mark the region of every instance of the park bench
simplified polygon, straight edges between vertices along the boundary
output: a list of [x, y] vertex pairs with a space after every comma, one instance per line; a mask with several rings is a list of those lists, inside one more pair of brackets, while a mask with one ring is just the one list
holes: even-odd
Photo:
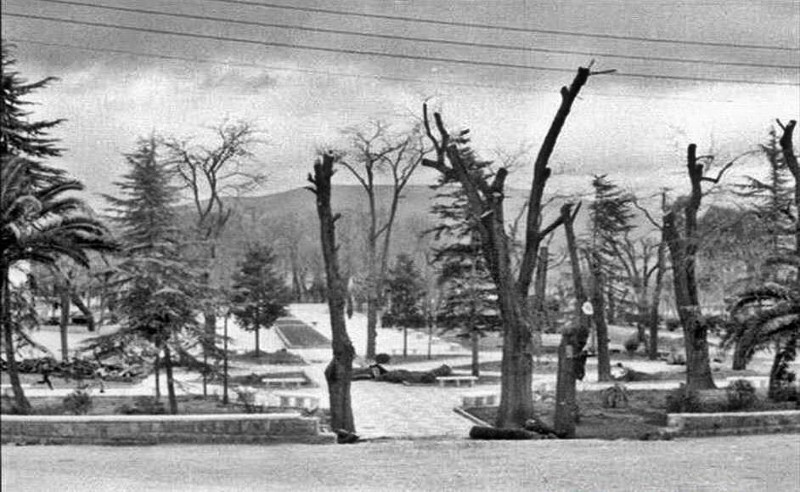
[[306, 378], [298, 377], [291, 377], [289, 378], [262, 378], [262, 383], [269, 387], [273, 387], [288, 388], [297, 387], [301, 386], [307, 382]]
[[279, 406], [282, 408], [302, 408], [310, 410], [313, 410], [319, 407], [319, 402], [320, 400], [317, 396], [301, 394], [281, 393], [283, 394], [276, 394], [280, 401]]
[[479, 394], [466, 395], [462, 396], [462, 408], [491, 407], [498, 405], [498, 395], [494, 393], [483, 393]]
[[448, 383], [451, 382], [455, 384], [455, 386], [461, 386], [461, 382], [466, 382], [471, 388], [478, 379], [478, 378], [474, 376], [440, 376], [436, 378], [442, 388]]

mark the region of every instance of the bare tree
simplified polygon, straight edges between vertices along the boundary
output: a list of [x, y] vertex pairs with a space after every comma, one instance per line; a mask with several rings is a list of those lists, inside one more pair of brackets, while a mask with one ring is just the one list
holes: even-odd
[[561, 88], [561, 103], [534, 163], [533, 178], [528, 203], [524, 249], [516, 282], [512, 275], [511, 248], [504, 217], [504, 184], [509, 171], [502, 167], [493, 175], [471, 172], [464, 161], [468, 130], [451, 137], [440, 114], [434, 112], [434, 121], [439, 137], [433, 135], [426, 104], [422, 107], [426, 132], [436, 151], [436, 160], [424, 159], [423, 165], [433, 168], [446, 175], [454, 176], [466, 193], [471, 217], [477, 223], [489, 269], [496, 286], [501, 315], [504, 324], [501, 387], [501, 399], [496, 422], [498, 427], [521, 427], [533, 414], [532, 387], [533, 351], [531, 317], [528, 304], [528, 295], [542, 241], [564, 221], [561, 216], [548, 225], [542, 226], [542, 201], [546, 183], [551, 173], [548, 163], [571, 108], [581, 89], [594, 73], [587, 67], [580, 67], [570, 87]]
[[664, 236], [671, 255], [674, 288], [676, 304], [683, 329], [687, 366], [687, 389], [691, 390], [716, 388], [711, 373], [707, 336], [708, 332], [708, 324], [703, 315], [699, 301], [696, 272], [696, 258], [700, 241], [698, 233], [697, 217], [703, 195], [702, 182], [718, 183], [724, 174], [734, 163], [736, 159], [732, 160], [722, 167], [715, 178], [704, 176], [704, 165], [713, 162], [713, 156], [697, 156], [696, 144], [689, 144], [687, 152], [687, 169], [691, 184], [691, 191], [689, 197], [682, 197], [675, 201], [664, 217]]
[[[424, 153], [419, 132], [415, 129], [403, 135], [392, 135], [387, 125], [381, 122], [372, 121], [367, 129], [352, 129], [348, 131], [353, 149], [350, 160], [343, 159], [338, 163], [346, 168], [358, 181], [367, 196], [369, 221], [366, 233], [367, 259], [367, 337], [366, 358], [374, 358], [376, 350], [377, 326], [380, 306], [382, 305], [382, 292], [386, 276], [392, 232], [402, 193], [410, 178], [421, 162]], [[376, 175], [382, 173], [389, 173], [391, 190], [387, 211], [383, 217], [380, 208]]]
[[312, 185], [307, 188], [316, 195], [316, 205], [320, 223], [320, 235], [327, 279], [328, 299], [332, 336], [333, 358], [325, 370], [325, 376], [328, 384], [331, 416], [331, 427], [335, 432], [344, 431], [344, 436], [356, 432], [352, 410], [350, 389], [352, 377], [352, 367], [355, 351], [348, 335], [345, 322], [346, 284], [340, 273], [337, 251], [335, 228], [335, 223], [341, 216], [332, 214], [331, 203], [331, 179], [334, 172], [333, 167], [336, 157], [330, 153], [324, 153], [314, 166], [314, 173], [307, 178]]
[[[212, 146], [193, 144], [191, 139], [168, 138], [165, 142], [184, 189], [188, 192], [195, 211], [194, 223], [199, 249], [196, 253], [198, 257], [204, 259], [205, 271], [203, 275], [205, 283], [213, 288], [221, 288], [221, 273], [217, 263], [217, 243], [231, 215], [233, 210], [225, 198], [251, 191], [261, 185], [266, 180], [266, 174], [252, 169], [253, 157], [252, 148], [260, 142], [257, 136], [259, 132], [251, 123], [244, 122], [230, 123], [225, 122], [213, 128], [216, 141]], [[214, 306], [210, 306], [204, 314], [205, 326], [204, 354], [208, 354], [214, 342], [216, 330], [216, 318]]]

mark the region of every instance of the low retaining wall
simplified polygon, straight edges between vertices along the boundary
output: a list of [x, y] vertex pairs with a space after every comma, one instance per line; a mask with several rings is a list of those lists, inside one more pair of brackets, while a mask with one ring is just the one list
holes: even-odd
[[133, 445], [170, 443], [229, 444], [266, 444], [280, 442], [324, 442], [332, 440], [328, 437], [319, 434], [319, 419], [303, 417], [293, 414], [227, 414], [217, 415], [76, 416], [21, 416], [3, 415], [0, 419], [0, 443], [74, 444], [128, 444]]
[[785, 411], [746, 412], [712, 413], [692, 413], [668, 414], [668, 423], [667, 432], [677, 435], [686, 436], [730, 435], [747, 434], [758, 434], [784, 432], [800, 432], [800, 410], [787, 410]]

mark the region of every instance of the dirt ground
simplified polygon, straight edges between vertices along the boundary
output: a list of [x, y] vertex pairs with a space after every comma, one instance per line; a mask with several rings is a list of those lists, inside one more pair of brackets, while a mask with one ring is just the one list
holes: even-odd
[[65, 491], [247, 491], [252, 490], [321, 491], [480, 490], [503, 491], [529, 490], [572, 491], [622, 490], [627, 491], [796, 491], [800, 485], [800, 441], [792, 434], [644, 442], [634, 441], [561, 440], [485, 442], [462, 440], [402, 440], [343, 445], [203, 446], [103, 447], [44, 446], [2, 447], [2, 489], [10, 491], [54, 490]]

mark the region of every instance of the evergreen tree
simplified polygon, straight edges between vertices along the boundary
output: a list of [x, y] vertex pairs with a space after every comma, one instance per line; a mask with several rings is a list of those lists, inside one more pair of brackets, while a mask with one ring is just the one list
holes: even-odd
[[[439, 274], [438, 283], [442, 291], [442, 298], [437, 315], [437, 322], [446, 331], [457, 330], [460, 337], [469, 338], [472, 343], [472, 375], [479, 375], [478, 342], [488, 331], [498, 331], [502, 326], [497, 305], [496, 289], [487, 266], [480, 237], [476, 230], [477, 224], [473, 221], [468, 212], [466, 195], [461, 186], [454, 186], [455, 177], [441, 174], [432, 189], [438, 190], [431, 212], [439, 217], [439, 223], [429, 231], [433, 233], [440, 246], [434, 249], [434, 263], [438, 265]], [[481, 160], [469, 148], [465, 147], [460, 150], [463, 159], [475, 174], [490, 174], [490, 162]]]
[[2, 111], [0, 115], [0, 323], [3, 333], [3, 346], [16, 407], [19, 412], [26, 413], [31, 409], [20, 383], [15, 353], [18, 341], [26, 338], [22, 329], [26, 325], [17, 318], [11, 319], [12, 291], [8, 274], [15, 265], [26, 262], [53, 265], [61, 257], [67, 257], [84, 267], [89, 265], [88, 250], [110, 250], [114, 246], [102, 224], [93, 217], [89, 209], [74, 193], [83, 189], [81, 183], [68, 177], [64, 171], [45, 164], [40, 160], [59, 156], [61, 151], [56, 145], [57, 140], [48, 137], [48, 131], [59, 124], [62, 120], [34, 121], [24, 107], [30, 103], [24, 99], [33, 92], [46, 86], [54, 79], [48, 78], [30, 84], [13, 69], [16, 61], [10, 54], [8, 44], [2, 43]]
[[154, 138], [139, 141], [137, 150], [125, 156], [130, 170], [117, 185], [123, 197], [105, 196], [112, 207], [112, 219], [118, 225], [124, 249], [117, 280], [119, 290], [115, 303], [121, 327], [116, 336], [145, 340], [156, 347], [155, 367], [157, 372], [162, 351], [171, 413], [177, 413], [177, 402], [174, 387], [172, 351], [184, 352], [183, 342], [195, 343], [202, 335], [196, 319], [201, 306], [197, 275], [180, 257], [175, 207], [178, 196], [177, 189], [172, 183], [174, 169], [159, 160], [158, 144]]
[[254, 244], [249, 247], [242, 262], [233, 277], [233, 306], [232, 313], [241, 324], [244, 329], [255, 332], [255, 356], [260, 357], [260, 329], [271, 327], [277, 319], [287, 314], [286, 306], [291, 302], [292, 296], [291, 291], [276, 270], [275, 257], [270, 247], [260, 244]]
[[404, 335], [403, 356], [407, 357], [407, 331], [409, 327], [414, 328], [424, 327], [425, 319], [421, 304], [426, 294], [426, 287], [419, 271], [416, 267], [412, 258], [405, 254], [399, 254], [396, 260], [395, 266], [388, 272], [387, 285], [387, 292], [390, 304], [389, 309], [386, 316], [394, 326], [402, 326]]
[[[610, 380], [610, 362], [608, 352], [608, 334], [605, 297], [608, 288], [612, 286], [617, 277], [613, 259], [619, 248], [615, 248], [623, 236], [632, 229], [630, 222], [632, 216], [632, 197], [606, 178], [606, 175], [594, 176], [592, 183], [595, 193], [594, 201], [590, 206], [591, 236], [587, 254], [591, 279], [590, 297], [594, 310], [593, 316], [597, 338], [598, 364], [598, 376], [600, 381]], [[640, 334], [644, 332], [642, 327]]]

